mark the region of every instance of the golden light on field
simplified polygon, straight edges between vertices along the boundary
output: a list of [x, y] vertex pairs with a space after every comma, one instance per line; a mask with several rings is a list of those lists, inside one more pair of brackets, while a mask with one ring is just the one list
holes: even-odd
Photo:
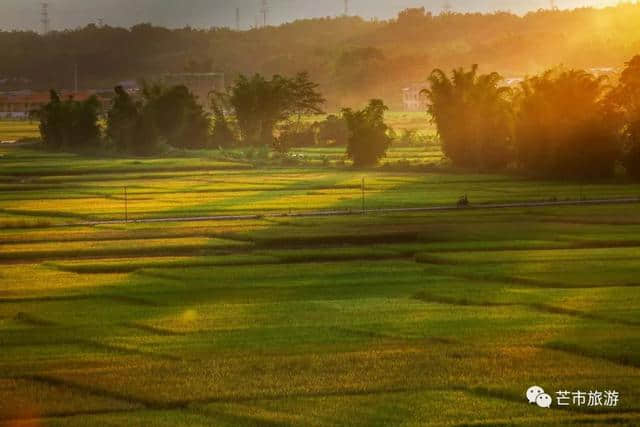
[[191, 323], [197, 321], [199, 317], [199, 315], [197, 311], [192, 309], [188, 309], [190, 310], [187, 310], [181, 315], [180, 320], [183, 323]]

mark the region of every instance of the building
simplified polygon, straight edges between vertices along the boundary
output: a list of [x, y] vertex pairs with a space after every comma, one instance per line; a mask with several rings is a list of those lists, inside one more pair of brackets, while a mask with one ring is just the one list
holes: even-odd
[[402, 89], [403, 95], [403, 105], [404, 111], [409, 112], [425, 112], [427, 109], [427, 100], [426, 96], [422, 91], [426, 88], [428, 88], [428, 83], [416, 83]]
[[225, 92], [225, 77], [223, 73], [179, 73], [177, 74], [167, 74], [162, 77], [161, 82], [167, 86], [173, 86], [184, 85], [195, 95], [198, 101], [205, 109], [209, 110], [209, 96], [211, 92]]
[[508, 87], [512, 88], [518, 86], [525, 81], [525, 77], [509, 77], [504, 79], [504, 84]]
[[[4, 94], [0, 94], [0, 119], [26, 120], [30, 118], [32, 113], [40, 109], [50, 101], [50, 92], [19, 91]], [[75, 93], [63, 91], [59, 93], [61, 99], [66, 99], [72, 96], [74, 100], [81, 101], [86, 100], [94, 94], [93, 92], [83, 92]], [[98, 97], [100, 101], [104, 104], [104, 98]]]

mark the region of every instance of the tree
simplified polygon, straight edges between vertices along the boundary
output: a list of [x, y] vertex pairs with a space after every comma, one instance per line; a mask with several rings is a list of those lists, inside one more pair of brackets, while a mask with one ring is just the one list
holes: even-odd
[[283, 125], [278, 127], [278, 135], [273, 144], [274, 150], [281, 153], [287, 153], [291, 148], [298, 147], [311, 147], [316, 145], [317, 135], [317, 130], [315, 125], [302, 125], [296, 122], [286, 121]]
[[192, 93], [185, 86], [176, 86], [167, 88], [159, 85], [145, 85], [142, 100], [134, 101], [130, 95], [121, 87], [116, 87], [114, 103], [107, 119], [107, 134], [119, 152], [139, 155], [148, 155], [156, 153], [162, 143], [178, 148], [205, 148], [209, 142], [209, 129], [210, 125], [208, 116], [196, 101]]
[[115, 96], [112, 108], [109, 112], [107, 118], [107, 135], [115, 147], [118, 152], [143, 156], [154, 154], [158, 150], [159, 142], [159, 137], [154, 115], [150, 111], [149, 105], [142, 100], [136, 102], [121, 86], [115, 88]]
[[180, 85], [167, 88], [159, 85], [151, 85], [144, 88], [143, 92], [146, 104], [144, 113], [152, 115], [160, 138], [166, 143], [176, 148], [182, 148], [193, 149], [204, 148], [208, 145], [210, 121], [207, 115], [187, 87]]
[[391, 139], [387, 134], [389, 128], [384, 122], [384, 114], [388, 109], [381, 100], [374, 99], [370, 101], [368, 106], [362, 110], [355, 111], [351, 109], [343, 109], [343, 116], [347, 124], [349, 131], [349, 136], [347, 150], [348, 157], [354, 162], [354, 166], [359, 167], [365, 167], [377, 165], [380, 159], [384, 157], [391, 143]]
[[612, 92], [611, 98], [623, 118], [622, 131], [622, 136], [624, 147], [623, 162], [628, 174], [637, 179], [640, 179], [640, 55], [638, 55], [626, 64], [626, 68], [621, 75], [619, 84]]
[[57, 92], [51, 90], [50, 95], [50, 102], [42, 107], [37, 114], [40, 120], [40, 130], [43, 141], [47, 147], [58, 150], [87, 151], [96, 149], [100, 143], [100, 129], [98, 125], [98, 119], [101, 106], [97, 98], [93, 96], [84, 101], [76, 101], [71, 97], [66, 100], [61, 100]]
[[334, 115], [328, 115], [325, 120], [317, 124], [318, 132], [318, 140], [325, 144], [331, 144], [339, 146], [346, 146], [349, 138], [349, 131], [345, 118]]
[[213, 94], [210, 99], [210, 106], [213, 113], [214, 123], [211, 137], [213, 146], [221, 148], [230, 147], [234, 145], [236, 141], [236, 137], [224, 112], [221, 99], [223, 98], [222, 94]]
[[107, 116], [107, 127], [106, 132], [107, 136], [119, 152], [128, 153], [134, 153], [137, 151], [148, 151], [146, 150], [139, 150], [139, 146], [147, 142], [156, 142], [154, 141], [138, 140], [138, 128], [140, 124], [141, 114], [141, 107], [140, 103], [135, 102], [131, 97], [121, 86], [117, 86], [114, 90], [115, 94], [113, 105]]
[[517, 97], [516, 137], [519, 166], [529, 174], [550, 177], [575, 178], [598, 178], [610, 176], [614, 173], [615, 165], [619, 155], [618, 121], [615, 117], [615, 112], [607, 98], [606, 78], [598, 77], [581, 70], [569, 70], [555, 69], [525, 80]]
[[496, 73], [479, 75], [477, 65], [473, 65], [468, 72], [462, 68], [454, 69], [450, 78], [441, 70], [435, 69], [429, 77], [430, 89], [423, 91], [429, 99], [428, 110], [436, 126], [441, 139], [444, 152], [454, 165], [469, 168], [492, 170], [504, 168], [512, 158], [512, 112], [508, 88], [500, 86], [503, 77]]
[[295, 115], [299, 119], [303, 114], [322, 113], [320, 106], [325, 101], [317, 91], [317, 85], [309, 81], [307, 73], [302, 73], [291, 79], [276, 75], [269, 81], [257, 73], [251, 79], [241, 75], [236, 81], [229, 94], [229, 103], [234, 111], [244, 144], [252, 145], [272, 145], [274, 141], [274, 130], [277, 124]]

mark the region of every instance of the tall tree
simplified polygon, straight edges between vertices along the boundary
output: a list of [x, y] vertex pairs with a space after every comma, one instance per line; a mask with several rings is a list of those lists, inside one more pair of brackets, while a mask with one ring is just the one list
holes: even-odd
[[40, 130], [43, 141], [48, 148], [75, 151], [91, 151], [97, 149], [100, 143], [100, 130], [98, 121], [101, 105], [97, 98], [93, 96], [83, 101], [76, 101], [72, 97], [62, 101], [57, 92], [51, 90], [50, 95], [50, 102], [42, 107], [37, 114], [40, 120]]
[[144, 94], [146, 105], [145, 112], [152, 115], [159, 135], [165, 143], [177, 148], [184, 148], [193, 149], [204, 148], [208, 145], [210, 121], [208, 116], [189, 89], [182, 85], [170, 87], [165, 87], [158, 85], [151, 85], [144, 88]]
[[135, 102], [132, 98], [120, 85], [115, 88], [115, 95], [112, 107], [107, 116], [107, 126], [106, 133], [108, 138], [115, 146], [118, 151], [124, 153], [135, 153], [139, 150], [142, 155], [145, 150], [139, 149], [139, 146], [147, 142], [155, 143], [155, 141], [139, 140], [138, 127], [140, 126], [141, 112], [141, 103]]
[[349, 136], [347, 150], [347, 155], [353, 162], [355, 167], [367, 167], [376, 165], [380, 159], [384, 157], [391, 143], [391, 139], [388, 135], [389, 128], [384, 121], [384, 115], [388, 108], [381, 100], [374, 99], [370, 101], [368, 106], [364, 109], [355, 111], [351, 109], [343, 109], [343, 116], [347, 124], [349, 131]]
[[219, 148], [230, 147], [236, 144], [236, 136], [225, 113], [223, 105], [224, 105], [224, 94], [214, 93], [210, 95], [210, 107], [213, 114], [214, 124], [211, 137], [213, 146]]
[[489, 170], [504, 168], [510, 161], [512, 154], [512, 113], [509, 89], [500, 85], [502, 78], [498, 73], [479, 74], [477, 65], [473, 65], [468, 71], [462, 68], [454, 69], [449, 77], [441, 70], [437, 69], [432, 72], [428, 80], [431, 88], [424, 90], [429, 100], [428, 110], [437, 127], [442, 143], [444, 153], [456, 166]]
[[625, 68], [621, 75], [619, 85], [613, 90], [611, 98], [620, 111], [623, 119], [622, 134], [624, 146], [624, 154], [623, 161], [628, 173], [636, 179], [640, 179], [640, 55], [637, 55], [627, 63]]
[[244, 144], [252, 145], [272, 145], [274, 141], [274, 129], [278, 123], [288, 119], [294, 114], [299, 118], [302, 114], [315, 113], [322, 113], [321, 106], [324, 100], [317, 90], [317, 85], [311, 82], [304, 72], [291, 79], [276, 74], [270, 81], [258, 74], [250, 78], [241, 75], [236, 81], [229, 94], [229, 103], [234, 111]]
[[607, 99], [606, 77], [598, 77], [581, 70], [554, 69], [537, 76], [529, 78], [521, 84], [521, 90], [517, 97], [516, 137], [519, 165], [530, 174], [551, 177], [584, 178], [597, 178], [611, 176], [614, 172], [619, 153], [618, 122], [611, 104]]

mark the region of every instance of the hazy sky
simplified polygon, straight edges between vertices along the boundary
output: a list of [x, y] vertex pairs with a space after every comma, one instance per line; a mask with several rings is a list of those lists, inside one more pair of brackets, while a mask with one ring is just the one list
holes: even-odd
[[[261, 0], [47, 0], [49, 4], [51, 25], [52, 29], [73, 28], [103, 19], [105, 24], [116, 26], [130, 26], [143, 21], [170, 27], [181, 27], [189, 25], [194, 27], [235, 26], [235, 11], [238, 6], [241, 11], [241, 27], [246, 28], [255, 24], [259, 12]], [[305, 17], [332, 16], [341, 14], [344, 8], [343, 0], [268, 0], [269, 8], [269, 24], [276, 24]], [[441, 10], [445, 0], [349, 0], [351, 13], [360, 15], [367, 18], [375, 17], [385, 19], [395, 16], [399, 11], [408, 7], [424, 7], [437, 13]], [[0, 0], [0, 29], [40, 29], [40, 0]], [[549, 7], [550, 0], [448, 0], [455, 11], [481, 11], [508, 10], [519, 13], [538, 8]], [[557, 7], [568, 8], [583, 6], [600, 6], [616, 4], [619, 0], [556, 0]]]

